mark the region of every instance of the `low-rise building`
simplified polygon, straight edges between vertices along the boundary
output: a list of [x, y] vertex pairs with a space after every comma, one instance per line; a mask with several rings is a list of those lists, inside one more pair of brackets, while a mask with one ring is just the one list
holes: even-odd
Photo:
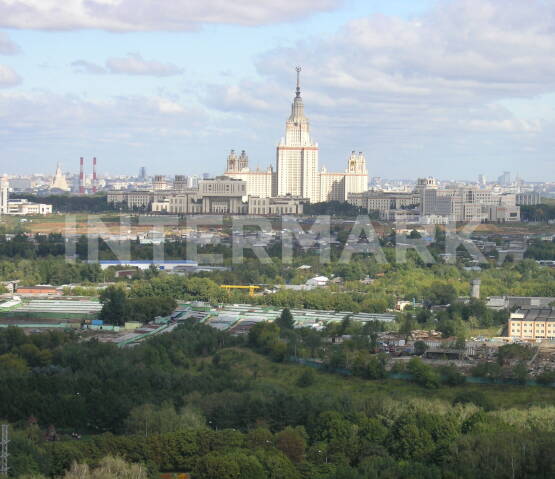
[[248, 215], [285, 215], [290, 214], [294, 215], [303, 213], [303, 204], [308, 203], [309, 199], [289, 196], [281, 197], [267, 197], [249, 196], [248, 201]]
[[25, 286], [17, 287], [16, 292], [18, 295], [25, 296], [59, 296], [63, 294], [61, 290], [53, 286], [47, 285], [38, 285], [36, 286]]
[[522, 308], [511, 314], [508, 325], [508, 336], [512, 338], [527, 341], [555, 340], [555, 307], [537, 308], [530, 308]]
[[14, 199], [12, 200], [8, 200], [7, 206], [7, 210], [6, 214], [11, 215], [41, 215], [52, 214], [52, 205], [48, 204], [36, 203], [32, 203], [25, 199]]

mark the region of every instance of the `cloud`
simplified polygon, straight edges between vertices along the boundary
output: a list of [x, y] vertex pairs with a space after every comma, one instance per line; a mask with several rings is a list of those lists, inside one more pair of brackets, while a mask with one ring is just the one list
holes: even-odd
[[[224, 145], [236, 138], [240, 127], [231, 131], [220, 118], [215, 118], [202, 107], [182, 102], [178, 98], [162, 96], [121, 96], [102, 101], [79, 95], [64, 95], [38, 91], [0, 91], [0, 143], [2, 147], [2, 158], [11, 159], [14, 171], [26, 172], [54, 170], [57, 159], [68, 165], [77, 166], [77, 159], [85, 154], [99, 157], [99, 172], [126, 173], [144, 164], [153, 172], [169, 173], [210, 171], [210, 163], [219, 167], [213, 171], [218, 173], [225, 156], [225, 150], [221, 151], [214, 147], [214, 138], [223, 138]], [[204, 151], [203, 161], [197, 161], [200, 151]]]
[[163, 63], [155, 61], [150, 61], [143, 59], [141, 55], [136, 53], [130, 54], [126, 57], [122, 58], [109, 58], [106, 62], [107, 69], [114, 74], [142, 75], [153, 76], [159, 76], [159, 77], [176, 75], [183, 71], [171, 63]]
[[9, 55], [16, 54], [20, 52], [20, 47], [11, 41], [7, 34], [0, 32], [0, 55]]
[[10, 28], [52, 30], [98, 29], [113, 31], [182, 31], [193, 30], [204, 24], [229, 24], [253, 26], [300, 19], [316, 12], [331, 10], [340, 4], [342, 0], [297, 0], [293, 2], [286, 2], [282, 0], [235, 0], [231, 1], [213, 0], [174, 0], [170, 1], [148, 0], [63, 0], [0, 0], [0, 26]]
[[402, 168], [410, 177], [434, 168], [444, 173], [454, 166], [446, 158], [461, 159], [454, 169], [483, 169], [489, 158], [520, 164], [525, 156], [530, 169], [541, 162], [542, 153], [535, 159], [529, 155], [529, 145], [545, 145], [535, 150], [549, 152], [554, 125], [540, 117], [524, 119], [502, 105], [504, 99], [520, 98], [524, 101], [555, 91], [555, 2], [551, 0], [504, 0], [453, 0], [441, 2], [421, 17], [407, 19], [383, 15], [374, 15], [350, 21], [335, 34], [308, 39], [290, 48], [273, 49], [259, 56], [256, 62], [261, 81], [244, 80], [232, 85], [213, 85], [203, 101], [212, 108], [240, 113], [249, 127], [257, 131], [271, 119], [281, 128], [294, 92], [294, 65], [303, 64], [301, 84], [307, 112], [313, 126], [313, 133], [334, 167], [343, 167], [344, 155], [353, 147], [371, 151], [379, 160], [375, 167], [397, 171]]
[[94, 74], [106, 74], [106, 69], [94, 63], [83, 60], [76, 60], [70, 64], [77, 73]]
[[183, 72], [181, 69], [170, 63], [164, 63], [152, 60], [145, 60], [139, 53], [129, 53], [127, 57], [121, 58], [109, 58], [106, 62], [104, 67], [95, 63], [83, 60], [77, 60], [71, 63], [71, 67], [78, 73], [91, 74], [99, 75], [108, 73], [113, 74], [132, 75], [151, 76], [161, 77], [177, 75]]
[[14, 70], [7, 66], [0, 64], [0, 88], [4, 88], [11, 87], [21, 84], [21, 78]]

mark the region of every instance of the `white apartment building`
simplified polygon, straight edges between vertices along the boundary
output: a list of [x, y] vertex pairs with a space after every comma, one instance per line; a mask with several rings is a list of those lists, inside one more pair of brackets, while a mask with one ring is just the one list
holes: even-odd
[[0, 179], [0, 215], [43, 215], [52, 213], [52, 204], [32, 203], [25, 199], [14, 199], [10, 200], [9, 195], [9, 183], [8, 178], [5, 176]]
[[418, 180], [416, 191], [420, 198], [420, 212], [422, 217], [433, 216], [447, 217], [450, 222], [520, 222], [520, 208], [516, 205], [516, 194], [500, 194], [490, 189], [482, 189], [474, 187], [465, 187], [442, 189], [438, 188], [437, 180], [429, 178]]

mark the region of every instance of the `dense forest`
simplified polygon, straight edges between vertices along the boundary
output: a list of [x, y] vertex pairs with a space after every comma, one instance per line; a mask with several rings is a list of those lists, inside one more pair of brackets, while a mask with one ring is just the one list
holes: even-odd
[[[555, 475], [555, 462], [551, 453], [555, 445], [553, 400], [555, 393], [551, 388], [524, 388], [505, 386], [431, 385], [420, 379], [428, 373], [420, 371], [417, 360], [412, 367], [415, 383], [367, 377], [344, 377], [264, 357], [262, 348], [270, 344], [258, 330], [245, 341], [191, 321], [169, 334], [156, 337], [135, 348], [123, 349], [93, 341], [80, 341], [71, 334], [51, 333], [26, 336], [13, 327], [0, 332], [0, 415], [12, 424], [10, 450], [11, 478], [30, 474], [59, 477], [76, 462], [100, 468], [115, 467], [109, 455], [143, 465], [144, 477], [156, 477], [159, 472], [192, 472], [195, 479], [255, 479], [460, 478], [547, 478]], [[277, 331], [276, 341], [287, 330], [287, 317], [278, 322], [284, 331]]]
[[537, 205], [527, 205], [521, 206], [521, 217], [523, 221], [545, 222], [555, 220], [555, 203], [551, 202]]

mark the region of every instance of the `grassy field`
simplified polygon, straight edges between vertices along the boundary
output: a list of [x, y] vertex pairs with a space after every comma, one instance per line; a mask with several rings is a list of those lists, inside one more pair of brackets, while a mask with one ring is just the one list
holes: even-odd
[[546, 387], [515, 386], [501, 385], [467, 385], [451, 387], [443, 386], [435, 390], [426, 389], [406, 381], [398, 380], [380, 380], [374, 381], [351, 377], [345, 377], [330, 373], [315, 371], [315, 383], [308, 387], [301, 390], [295, 383], [297, 379], [308, 367], [295, 364], [273, 363], [267, 358], [245, 349], [231, 348], [221, 353], [223, 359], [228, 358], [235, 368], [239, 369], [246, 376], [256, 377], [258, 381], [277, 385], [291, 392], [308, 391], [318, 392], [333, 391], [339, 391], [347, 395], [354, 401], [362, 401], [375, 400], [379, 398], [389, 398], [400, 401], [424, 399], [428, 400], [435, 399], [451, 403], [458, 394], [464, 391], [476, 390], [485, 394], [498, 409], [517, 408], [528, 408], [532, 406], [553, 406], [555, 402], [555, 389]]
[[503, 327], [495, 326], [496, 327], [486, 328], [481, 328], [471, 329], [469, 332], [468, 337], [475, 337], [479, 336], [488, 337], [494, 337], [501, 336], [502, 334]]

